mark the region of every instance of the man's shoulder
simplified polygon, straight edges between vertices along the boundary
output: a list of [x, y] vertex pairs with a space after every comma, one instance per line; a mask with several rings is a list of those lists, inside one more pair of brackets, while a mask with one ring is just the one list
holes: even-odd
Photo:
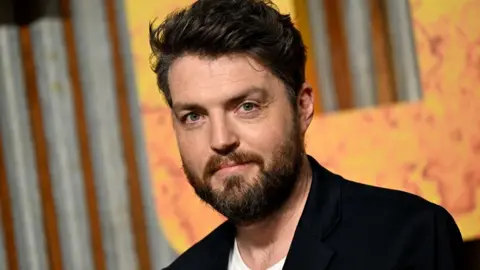
[[[451, 265], [453, 270], [453, 265], [461, 265], [461, 261], [463, 249], [463, 242], [461, 233], [452, 215], [444, 208], [417, 195], [402, 191], [367, 185], [345, 180], [342, 184], [342, 199], [341, 212], [343, 225], [334, 239], [353, 239], [357, 241], [349, 241], [349, 248], [355, 247], [359, 249], [364, 248], [363, 244], [368, 243], [369, 249], [381, 254], [385, 251], [399, 251], [395, 256], [407, 256], [405, 263], [424, 265], [434, 261], [425, 260], [424, 255], [428, 253], [432, 256], [439, 254], [445, 255], [441, 262], [447, 265]], [[384, 254], [394, 254], [388, 252]], [[418, 267], [427, 269], [428, 267]]]
[[[188, 269], [193, 269], [199, 265], [205, 265], [211, 257], [212, 248], [219, 249], [219, 241], [228, 242], [228, 239], [224, 239], [231, 233], [231, 226], [228, 222], [224, 222], [202, 239], [196, 243], [184, 252], [173, 262], [167, 267], [163, 270]], [[230, 247], [226, 247], [227, 249]]]
[[326, 184], [317, 184], [318, 188], [327, 191], [320, 192], [321, 196], [326, 196], [331, 192], [339, 192], [334, 197], [339, 199], [340, 206], [342, 210], [342, 216], [349, 215], [350, 220], [362, 219], [360, 221], [367, 221], [368, 219], [385, 221], [399, 219], [405, 220], [409, 216], [430, 213], [430, 215], [437, 214], [442, 216], [449, 215], [447, 211], [442, 207], [421, 197], [422, 194], [415, 194], [408, 192], [364, 183], [354, 180], [346, 179], [340, 175], [334, 173], [323, 167], [312, 158], [311, 159], [312, 167], [314, 172], [316, 172], [319, 183], [323, 182]]
[[387, 206], [405, 205], [405, 203], [409, 204], [413, 204], [419, 206], [423, 206], [428, 207], [433, 205], [423, 198], [415, 194], [401, 190], [394, 189], [366, 184], [360, 182], [344, 179], [343, 180], [342, 191], [342, 195], [344, 199], [351, 200], [360, 200], [366, 203], [371, 203], [382, 202], [387, 203]]
[[346, 212], [362, 218], [369, 217], [380, 220], [383, 222], [399, 223], [408, 222], [414, 219], [429, 222], [433, 222], [437, 219], [448, 220], [453, 220], [449, 212], [441, 206], [430, 201], [418, 195], [404, 191], [364, 184], [348, 180], [344, 180], [342, 191], [342, 201]]

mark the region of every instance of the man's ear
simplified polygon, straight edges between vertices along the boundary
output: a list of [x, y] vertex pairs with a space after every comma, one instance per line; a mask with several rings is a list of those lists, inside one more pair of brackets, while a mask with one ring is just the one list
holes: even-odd
[[313, 91], [312, 87], [308, 84], [304, 83], [298, 94], [297, 98], [297, 102], [299, 122], [302, 134], [305, 134], [313, 118], [314, 112], [314, 100]]

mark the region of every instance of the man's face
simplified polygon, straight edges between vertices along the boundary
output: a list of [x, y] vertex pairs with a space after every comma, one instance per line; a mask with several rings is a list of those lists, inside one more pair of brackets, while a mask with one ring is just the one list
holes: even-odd
[[185, 174], [198, 196], [219, 212], [236, 223], [251, 223], [263, 219], [282, 206], [293, 190], [300, 170], [304, 153], [303, 137], [309, 121], [301, 117], [303, 110], [293, 109], [283, 83], [255, 60], [245, 56], [225, 56], [213, 59], [189, 55], [175, 60], [168, 75], [172, 99], [172, 114], [174, 127]]

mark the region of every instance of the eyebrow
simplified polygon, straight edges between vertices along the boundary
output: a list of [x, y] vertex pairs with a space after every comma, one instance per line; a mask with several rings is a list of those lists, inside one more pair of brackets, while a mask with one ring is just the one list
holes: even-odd
[[[260, 94], [261, 98], [264, 99], [267, 95], [267, 90], [261, 87], [252, 86], [254, 87], [249, 87], [241, 91], [241, 92], [230, 98], [226, 101], [227, 106], [238, 103], [238, 102], [243, 100], [252, 95], [256, 94]], [[178, 103], [174, 103], [172, 107], [174, 112], [175, 111], [177, 112], [182, 111], [205, 111], [206, 109], [201, 105], [195, 102], [191, 103], [177, 102]]]

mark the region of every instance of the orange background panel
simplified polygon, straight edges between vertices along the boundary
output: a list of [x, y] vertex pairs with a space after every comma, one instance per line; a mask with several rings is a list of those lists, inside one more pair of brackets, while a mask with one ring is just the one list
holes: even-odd
[[[423, 101], [413, 104], [396, 104], [391, 106], [351, 111], [316, 117], [307, 135], [307, 147], [309, 152], [328, 168], [355, 181], [412, 192], [445, 207], [454, 215], [465, 239], [480, 238], [480, 22], [477, 17], [480, 12], [480, 0], [411, 0], [414, 28], [423, 89]], [[185, 0], [164, 1], [127, 0], [128, 22], [132, 38], [132, 45], [150, 166], [159, 218], [159, 223], [175, 250], [181, 252], [200, 239], [224, 219], [197, 199], [182, 173], [175, 139], [171, 127], [169, 111], [155, 85], [155, 77], [149, 68], [148, 22], [155, 17], [163, 18], [169, 11], [193, 2]], [[304, 16], [304, 14], [295, 14], [293, 0], [276, 1], [283, 12], [291, 12], [295, 15]]]

